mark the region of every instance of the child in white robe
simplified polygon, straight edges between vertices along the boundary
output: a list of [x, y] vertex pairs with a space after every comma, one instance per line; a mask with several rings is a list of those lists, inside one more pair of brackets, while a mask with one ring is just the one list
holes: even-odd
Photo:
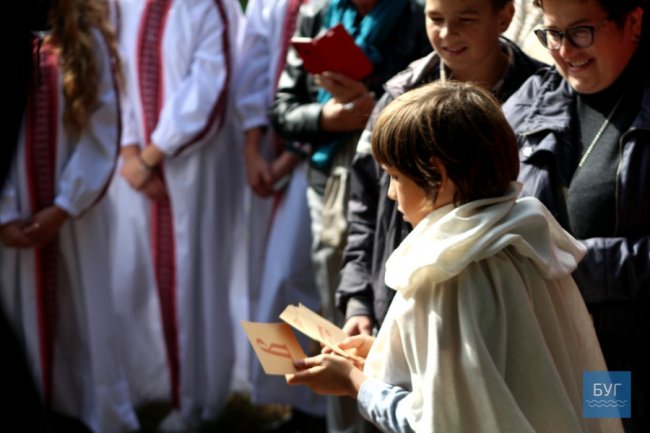
[[185, 432], [216, 419], [225, 404], [230, 393], [234, 356], [229, 291], [234, 236], [241, 196], [244, 187], [237, 122], [232, 113], [232, 89], [237, 41], [243, 16], [239, 2], [203, 0], [137, 1], [120, 2], [121, 19], [120, 46], [123, 54], [126, 95], [121, 155], [122, 164], [112, 186], [116, 215], [114, 223], [119, 233], [114, 242], [113, 261], [118, 279], [114, 280], [113, 292], [118, 310], [125, 365], [133, 398], [138, 404], [166, 396], [175, 408], [157, 428], [164, 432]]
[[559, 432], [622, 432], [619, 419], [582, 418], [582, 372], [606, 369], [589, 315], [571, 275], [585, 251], [578, 242], [563, 230], [539, 201], [532, 198], [517, 199], [520, 186], [515, 181], [519, 168], [517, 142], [496, 101], [488, 92], [471, 84], [437, 82], [401, 95], [382, 112], [372, 137], [373, 154], [392, 178], [388, 194], [414, 229], [391, 256], [386, 265], [386, 283], [397, 292], [375, 341], [365, 335], [348, 338], [340, 346], [366, 357], [363, 368], [331, 353], [295, 362], [301, 371], [286, 378], [292, 384], [306, 384], [319, 393], [349, 395], [357, 398], [360, 412], [386, 432]]
[[[244, 131], [244, 155], [248, 186], [245, 197], [246, 242], [241, 242], [238, 246], [246, 249], [245, 259], [239, 260], [240, 272], [232, 277], [243, 282], [233, 285], [233, 289], [245, 290], [244, 294], [233, 294], [239, 304], [247, 304], [251, 321], [262, 322], [276, 321], [287, 304], [303, 304], [317, 311], [321, 306], [310, 255], [311, 241], [310, 220], [305, 191], [307, 187], [307, 167], [303, 158], [285, 148], [286, 142], [275, 133], [268, 117], [268, 110], [272, 103], [280, 74], [284, 67], [291, 38], [294, 34], [300, 5], [306, 1], [284, 0], [249, 0], [246, 10], [246, 22], [237, 76], [235, 103]], [[324, 398], [304, 389], [288, 386], [281, 377], [265, 374], [257, 361], [250, 366], [251, 399], [255, 404], [290, 404], [293, 409], [307, 414], [307, 418], [324, 416]], [[250, 346], [243, 332], [237, 342], [238, 354], [244, 349], [249, 354]], [[236, 322], [246, 317], [241, 315], [235, 317]]]
[[128, 394], [128, 385], [119, 364], [115, 343], [115, 315], [110, 294], [111, 277], [107, 245], [110, 237], [108, 227], [109, 211], [104, 194], [115, 168], [119, 149], [120, 115], [117, 80], [114, 67], [119, 67], [115, 38], [108, 25], [106, 3], [83, 0], [42, 2], [30, 12], [32, 58], [27, 102], [10, 175], [2, 191], [0, 203], [0, 297], [4, 312], [26, 352], [29, 365], [46, 409], [80, 421], [92, 432], [121, 432], [138, 430], [139, 425]]

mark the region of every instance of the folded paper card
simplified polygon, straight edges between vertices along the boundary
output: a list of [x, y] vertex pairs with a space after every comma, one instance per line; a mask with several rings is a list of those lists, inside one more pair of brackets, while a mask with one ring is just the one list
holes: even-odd
[[357, 356], [338, 347], [338, 344], [346, 338], [347, 334], [340, 328], [302, 304], [298, 304], [298, 308], [292, 305], [287, 306], [279, 317], [299, 331], [322, 344], [342, 356], [358, 362], [362, 360]]
[[288, 325], [290, 325], [304, 334], [326, 346], [338, 354], [355, 362], [362, 362], [361, 358], [338, 347], [338, 343], [348, 336], [343, 330], [300, 303], [297, 307], [292, 305], [287, 306], [279, 317], [287, 323], [260, 323], [241, 321], [248, 338], [256, 353], [264, 370], [268, 374], [285, 374], [295, 372], [292, 361], [296, 359], [301, 359], [306, 357], [295, 336]]
[[319, 74], [325, 71], [338, 72], [356, 80], [361, 80], [372, 72], [373, 65], [363, 51], [358, 47], [353, 39], [343, 26], [339, 24], [321, 35], [313, 39], [298, 37], [292, 38], [291, 43], [303, 61], [304, 68], [310, 73]]
[[256, 323], [241, 320], [241, 323], [254, 350], [265, 372], [272, 375], [279, 375], [296, 372], [293, 362], [294, 359], [302, 359], [306, 357], [304, 352], [297, 340], [289, 325], [285, 323]]

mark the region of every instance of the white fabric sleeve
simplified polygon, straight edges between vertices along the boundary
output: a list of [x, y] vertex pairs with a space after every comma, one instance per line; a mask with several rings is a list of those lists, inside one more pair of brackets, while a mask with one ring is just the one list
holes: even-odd
[[[229, 71], [226, 67], [226, 52], [223, 45], [224, 37], [227, 27], [213, 2], [203, 1], [199, 2], [180, 2], [178, 7], [189, 8], [182, 15], [188, 30], [195, 34], [193, 41], [197, 42], [192, 54], [192, 59], [187, 76], [182, 79], [176, 88], [166, 95], [157, 125], [151, 135], [151, 141], [166, 154], [171, 157], [192, 141], [206, 128], [211, 128], [212, 114], [222, 93], [227, 91], [226, 82]], [[165, 62], [175, 62], [173, 53], [166, 53]], [[188, 46], [188, 50], [193, 48]]]
[[90, 115], [89, 124], [82, 132], [60, 176], [55, 204], [63, 209], [74, 217], [78, 216], [85, 210], [92, 206], [104, 193], [114, 170], [119, 149], [119, 103], [107, 47], [103, 38], [96, 30], [94, 34], [97, 45], [96, 57], [99, 74], [99, 84], [97, 105]]
[[140, 144], [140, 146], [144, 146], [149, 143], [140, 143], [140, 138], [138, 131], [137, 119], [133, 110], [133, 105], [128, 95], [124, 95], [121, 99], [122, 127], [121, 146], [127, 146], [135, 144]]
[[[235, 86], [235, 106], [244, 130], [248, 130], [262, 126], [269, 126], [268, 109], [272, 102], [272, 88], [276, 85], [272, 81], [271, 73], [273, 69], [272, 46], [272, 16], [271, 4], [276, 1], [260, 0], [250, 0], [246, 10], [246, 23], [243, 43], [239, 58]], [[273, 47], [276, 53], [279, 47]]]
[[15, 182], [12, 169], [11, 174], [6, 178], [2, 190], [2, 194], [0, 197], [0, 225], [6, 224], [10, 222], [18, 220], [21, 218], [18, 206], [18, 192], [15, 187]]
[[379, 380], [369, 378], [362, 384], [357, 397], [357, 402], [359, 410], [362, 416], [376, 425], [384, 432], [405, 433], [412, 433], [414, 432], [409, 423], [406, 415], [409, 408], [403, 403], [405, 398], [409, 395], [409, 391], [401, 387], [388, 384]]

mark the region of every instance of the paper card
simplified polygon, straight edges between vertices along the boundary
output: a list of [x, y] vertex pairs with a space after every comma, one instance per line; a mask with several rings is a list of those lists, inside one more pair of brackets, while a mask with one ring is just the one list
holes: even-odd
[[293, 364], [293, 360], [306, 358], [306, 356], [289, 325], [285, 323], [259, 323], [244, 321], [242, 319], [241, 323], [248, 338], [265, 372], [272, 375], [280, 375], [297, 372]]
[[331, 349], [336, 353], [357, 362], [362, 361], [362, 359], [355, 355], [345, 351], [337, 346], [338, 344], [347, 337], [347, 334], [340, 328], [302, 304], [298, 306], [288, 305], [279, 317], [286, 322], [301, 332]]

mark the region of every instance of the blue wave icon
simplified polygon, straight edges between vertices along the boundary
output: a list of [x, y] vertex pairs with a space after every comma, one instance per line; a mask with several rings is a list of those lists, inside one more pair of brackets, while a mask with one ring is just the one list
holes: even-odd
[[590, 407], [600, 407], [598, 408], [607, 407], [613, 407], [611, 408], [620, 407], [625, 407], [629, 401], [625, 400], [586, 400], [586, 404]]

